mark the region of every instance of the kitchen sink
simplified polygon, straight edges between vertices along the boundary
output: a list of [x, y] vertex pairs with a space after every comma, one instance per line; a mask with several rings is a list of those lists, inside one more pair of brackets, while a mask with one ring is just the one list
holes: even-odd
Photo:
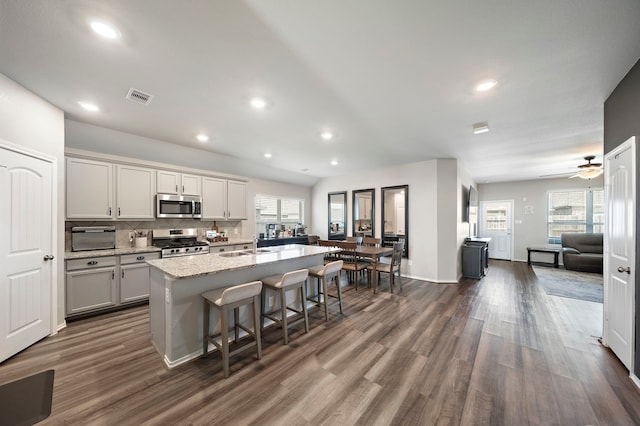
[[[268, 249], [257, 249], [256, 252], [256, 254], [263, 253], [271, 253], [272, 251]], [[247, 253], [249, 254], [253, 254], [253, 252], [252, 250], [248, 250]]]
[[232, 257], [245, 256], [249, 254], [249, 253], [241, 251], [238, 251], [234, 252], [227, 252], [219, 253], [218, 256], [223, 257]]

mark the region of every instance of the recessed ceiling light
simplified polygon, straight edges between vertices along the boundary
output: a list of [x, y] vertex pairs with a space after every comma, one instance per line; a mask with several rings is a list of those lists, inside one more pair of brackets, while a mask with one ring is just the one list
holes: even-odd
[[256, 109], [264, 109], [267, 105], [267, 103], [265, 99], [261, 98], [252, 98], [250, 101], [251, 106]]
[[330, 164], [334, 166], [337, 166], [338, 165], [338, 161], [336, 160], [332, 160]]
[[498, 83], [497, 80], [496, 80], [490, 79], [492, 80], [485, 80], [478, 83], [475, 87], [476, 91], [487, 91], [491, 89]]
[[91, 21], [90, 24], [91, 29], [99, 35], [105, 38], [112, 39], [116, 39], [120, 37], [120, 32], [116, 28], [111, 25], [101, 21]]
[[271, 158], [272, 156], [272, 154], [270, 153], [265, 153], [264, 156], [266, 158]]
[[323, 131], [320, 135], [322, 139], [327, 140], [331, 140], [334, 136], [334, 134], [330, 131]]
[[205, 134], [198, 134], [196, 137], [198, 141], [203, 142], [207, 142], [209, 140], [209, 136]]
[[473, 124], [473, 132], [474, 134], [478, 134], [485, 133], [489, 131], [489, 127], [487, 122], [482, 122], [478, 123]]
[[96, 105], [92, 103], [81, 101], [79, 101], [78, 104], [86, 110], [94, 112], [99, 111], [99, 107]]

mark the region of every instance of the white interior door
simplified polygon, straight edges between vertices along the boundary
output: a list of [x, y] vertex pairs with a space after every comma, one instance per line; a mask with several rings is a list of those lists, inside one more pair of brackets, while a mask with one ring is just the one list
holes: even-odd
[[635, 138], [631, 138], [605, 157], [605, 194], [606, 200], [604, 276], [604, 341], [628, 369], [632, 372], [633, 362], [634, 310], [635, 258]]
[[484, 201], [480, 203], [480, 232], [482, 237], [490, 237], [491, 241], [489, 247], [489, 257], [495, 259], [512, 260], [512, 232], [513, 226], [512, 222], [513, 200], [507, 200], [505, 201]]
[[51, 310], [53, 259], [48, 258], [52, 252], [52, 164], [46, 161], [5, 149], [0, 146], [0, 226], [2, 230], [0, 241], [0, 363], [8, 358], [51, 333]]

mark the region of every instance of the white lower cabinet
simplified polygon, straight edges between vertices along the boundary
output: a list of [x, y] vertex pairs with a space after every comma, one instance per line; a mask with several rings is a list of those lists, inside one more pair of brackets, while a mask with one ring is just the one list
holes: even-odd
[[142, 254], [122, 255], [120, 258], [120, 293], [119, 302], [122, 304], [136, 302], [149, 299], [150, 282], [149, 267], [145, 260], [160, 259], [160, 253], [144, 253]]
[[66, 307], [65, 311], [67, 317], [95, 312], [128, 304], [147, 300], [149, 296], [150, 281], [149, 268], [145, 261], [160, 258], [160, 252], [150, 252], [116, 256], [109, 256], [66, 260]]
[[96, 258], [78, 259], [71, 261], [67, 261], [66, 284], [66, 312], [67, 316], [113, 307], [117, 305], [117, 291], [116, 260], [114, 256]]

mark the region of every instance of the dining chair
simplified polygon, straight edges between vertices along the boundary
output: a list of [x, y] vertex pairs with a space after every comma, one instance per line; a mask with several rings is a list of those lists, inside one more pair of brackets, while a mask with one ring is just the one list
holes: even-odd
[[363, 241], [363, 237], [361, 236], [347, 236], [346, 239], [347, 242], [354, 242], [358, 245], [361, 245]]
[[308, 245], [318, 245], [319, 240], [319, 236], [315, 235], [309, 235], [307, 236], [308, 240]]
[[355, 282], [355, 289], [358, 290], [358, 280], [359, 282], [358, 273], [359, 271], [366, 270], [368, 263], [364, 262], [362, 258], [358, 255], [357, 251], [358, 244], [355, 242], [338, 242], [338, 246], [341, 250], [339, 256], [343, 263], [342, 270], [346, 271], [349, 278], [349, 282]]
[[[395, 284], [394, 274], [397, 274], [399, 291], [400, 293], [402, 290], [401, 267], [402, 255], [404, 247], [404, 242], [396, 242], [393, 246], [393, 251], [390, 263], [378, 263], [376, 269], [378, 274], [383, 273], [389, 274], [389, 288], [391, 293], [393, 293], [393, 287]], [[368, 285], [371, 286], [371, 274], [373, 270], [373, 266], [367, 266], [367, 277]]]
[[367, 237], [363, 237], [362, 245], [366, 246], [381, 247], [382, 245], [382, 238]]

